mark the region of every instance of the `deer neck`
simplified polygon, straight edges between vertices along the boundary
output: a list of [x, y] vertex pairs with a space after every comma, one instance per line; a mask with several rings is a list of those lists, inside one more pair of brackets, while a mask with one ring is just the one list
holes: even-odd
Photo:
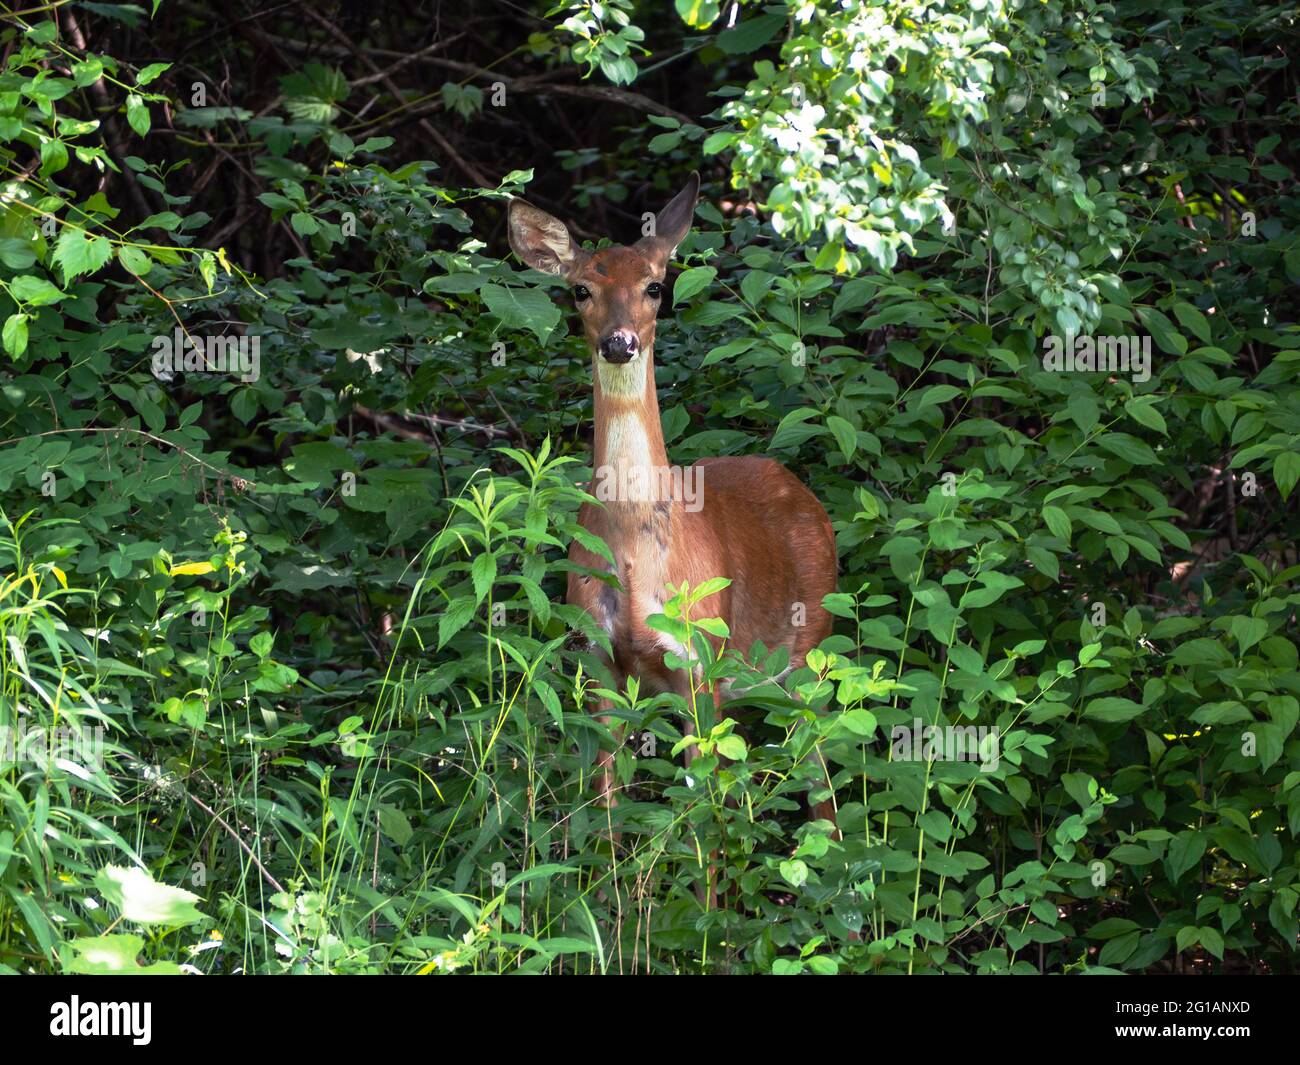
[[654, 378], [652, 350], [648, 350], [626, 365], [612, 365], [595, 355], [593, 363], [595, 429], [592, 494], [603, 503], [602, 533], [625, 572], [620, 575], [627, 582], [635, 569], [637, 584], [662, 586], [671, 532], [673, 506], [672, 480], [663, 436]]

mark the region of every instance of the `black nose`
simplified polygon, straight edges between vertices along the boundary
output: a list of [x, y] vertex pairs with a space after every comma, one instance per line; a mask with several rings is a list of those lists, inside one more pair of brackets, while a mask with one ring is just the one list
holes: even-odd
[[598, 346], [600, 355], [609, 362], [619, 364], [628, 362], [636, 356], [638, 344], [635, 335], [622, 331], [618, 331], [601, 339]]

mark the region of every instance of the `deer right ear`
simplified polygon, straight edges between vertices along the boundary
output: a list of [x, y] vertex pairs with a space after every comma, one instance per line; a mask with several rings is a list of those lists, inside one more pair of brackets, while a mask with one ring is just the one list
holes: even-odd
[[667, 258], [671, 256], [689, 233], [698, 199], [700, 184], [698, 172], [692, 172], [686, 184], [656, 217], [656, 234], [662, 244], [667, 250]]
[[577, 263], [581, 250], [573, 240], [564, 223], [521, 199], [511, 199], [508, 211], [508, 230], [510, 246], [517, 256], [529, 266], [542, 272], [565, 277]]

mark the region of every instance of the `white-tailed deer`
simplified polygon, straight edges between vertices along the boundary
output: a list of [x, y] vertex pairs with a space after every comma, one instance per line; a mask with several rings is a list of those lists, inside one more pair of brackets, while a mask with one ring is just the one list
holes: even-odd
[[[668, 263], [689, 230], [700, 187], [697, 173], [656, 217], [654, 233], [631, 245], [582, 250], [561, 221], [520, 199], [509, 206], [509, 243], [528, 266], [563, 278], [570, 285], [592, 354], [595, 422], [592, 494], [605, 505], [583, 505], [579, 524], [608, 543], [616, 562], [620, 591], [586, 575], [569, 574], [567, 600], [584, 608], [610, 636], [614, 659], [608, 663], [620, 688], [628, 676], [637, 676], [643, 691], [675, 691], [691, 702], [693, 677], [665, 666], [665, 651], [688, 654], [666, 635], [646, 626], [647, 615], [661, 613], [670, 585], [695, 587], [712, 577], [730, 578], [730, 586], [702, 600], [693, 613], [699, 617], [720, 617], [728, 624], [731, 644], [746, 653], [757, 639], [769, 649], [787, 647], [793, 668], [832, 630], [822, 599], [836, 588], [837, 566], [834, 536], [827, 514], [812, 492], [775, 460], [759, 456], [703, 459], [685, 471], [668, 466], [652, 364], [656, 327]], [[607, 569], [609, 562], [574, 542], [569, 559], [587, 569]], [[612, 803], [612, 753], [602, 751], [600, 785], [606, 803]], [[832, 802], [819, 803], [814, 814], [834, 820]], [[720, 706], [724, 693], [714, 690], [715, 705]]]

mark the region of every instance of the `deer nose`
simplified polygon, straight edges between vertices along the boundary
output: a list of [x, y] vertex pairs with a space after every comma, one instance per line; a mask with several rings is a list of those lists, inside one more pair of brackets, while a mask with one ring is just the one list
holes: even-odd
[[598, 346], [599, 353], [605, 360], [616, 364], [627, 363], [637, 355], [639, 346], [638, 336], [630, 330], [618, 330], [600, 339]]

